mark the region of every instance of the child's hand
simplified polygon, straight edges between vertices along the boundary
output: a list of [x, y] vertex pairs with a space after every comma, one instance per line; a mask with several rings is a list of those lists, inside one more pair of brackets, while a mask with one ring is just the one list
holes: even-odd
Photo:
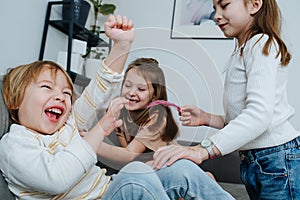
[[108, 19], [105, 23], [104, 26], [106, 35], [116, 43], [121, 42], [127, 42], [132, 43], [132, 42], [134, 38], [134, 26], [133, 21], [124, 16], [117, 15], [117, 16], [110, 15]]
[[195, 106], [191, 105], [187, 105], [182, 107], [179, 113], [180, 117], [179, 119], [181, 122], [183, 126], [198, 126], [203, 125], [201, 118], [203, 113], [204, 113], [201, 109]]
[[98, 124], [101, 126], [104, 132], [104, 136], [108, 136], [114, 129], [122, 125], [122, 120], [120, 119], [118, 119], [120, 114], [121, 109], [123, 108], [126, 103], [128, 103], [128, 100], [123, 97], [118, 97], [112, 100], [108, 109], [104, 116], [102, 117]]

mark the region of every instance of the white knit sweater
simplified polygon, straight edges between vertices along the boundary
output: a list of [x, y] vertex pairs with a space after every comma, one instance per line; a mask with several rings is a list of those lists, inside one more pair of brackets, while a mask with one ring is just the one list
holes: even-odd
[[[225, 69], [226, 73], [224, 93], [225, 122], [226, 126], [210, 138], [223, 155], [227, 154], [235, 150], [245, 150], [276, 146], [287, 142], [300, 135], [300, 132], [295, 130], [289, 121], [290, 117], [294, 114], [294, 110], [289, 104], [287, 98], [287, 88], [288, 68], [280, 65], [280, 54], [276, 59], [276, 55], [278, 50], [275, 41], [271, 46], [269, 56], [262, 55], [262, 49], [269, 36], [265, 35], [257, 44], [256, 42], [262, 35], [256, 35], [249, 40], [246, 44], [239, 48], [235, 49]], [[240, 53], [243, 47], [243, 57]]]
[[105, 175], [106, 169], [101, 169], [95, 165], [97, 158], [96, 154], [86, 142], [80, 136], [78, 130], [89, 130], [98, 120], [97, 115], [105, 111], [111, 98], [119, 94], [120, 85], [124, 74], [115, 74], [103, 65], [99, 70], [96, 76], [86, 88], [81, 96], [75, 103], [71, 114], [65, 125], [52, 135], [44, 135], [33, 132], [23, 126], [15, 124], [12, 125], [9, 132], [0, 140], [0, 167], [8, 183], [10, 190], [16, 195], [18, 199], [29, 199], [33, 200], [50, 199], [100, 199], [105, 192], [109, 184], [110, 177]]

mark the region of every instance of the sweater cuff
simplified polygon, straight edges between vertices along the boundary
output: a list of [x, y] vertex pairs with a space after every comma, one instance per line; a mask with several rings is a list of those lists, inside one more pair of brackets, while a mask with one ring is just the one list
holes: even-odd
[[100, 74], [101, 77], [106, 80], [110, 82], [119, 82], [123, 80], [124, 75], [124, 71], [120, 74], [116, 72], [115, 72], [107, 66], [105, 62], [106, 60], [105, 58], [102, 62], [102, 68]]

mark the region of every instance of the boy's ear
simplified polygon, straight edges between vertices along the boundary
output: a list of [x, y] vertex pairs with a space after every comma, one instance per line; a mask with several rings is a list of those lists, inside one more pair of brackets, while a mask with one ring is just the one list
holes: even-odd
[[9, 105], [9, 107], [8, 105], [9, 109], [14, 110], [18, 110], [19, 109], [19, 105]]
[[250, 0], [249, 4], [250, 3], [251, 4], [250, 7], [250, 14], [253, 15], [257, 13], [261, 8], [263, 4], [263, 0]]

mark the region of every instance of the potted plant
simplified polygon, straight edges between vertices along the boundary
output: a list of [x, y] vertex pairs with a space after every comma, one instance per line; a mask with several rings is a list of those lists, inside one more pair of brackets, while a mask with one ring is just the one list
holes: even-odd
[[[100, 33], [100, 26], [98, 23], [98, 18], [99, 14], [103, 14], [101, 15], [106, 16], [110, 14], [114, 14], [116, 7], [114, 4], [103, 3], [103, 0], [87, 0], [90, 2], [91, 6], [93, 9], [93, 14], [94, 18], [93, 25], [89, 26], [91, 27], [91, 31], [98, 37]], [[87, 47], [87, 50], [85, 55], [83, 55], [83, 58], [87, 59], [90, 58], [96, 58], [92, 55], [89, 55], [92, 53], [96, 53], [94, 49], [94, 52], [92, 52], [92, 51], [91, 47]], [[97, 59], [97, 56], [96, 57]]]
[[85, 59], [84, 68], [84, 75], [89, 78], [92, 78], [97, 72], [98, 68], [101, 64], [102, 61], [107, 57], [109, 49], [108, 47], [91, 47], [90, 50], [90, 55]]
[[92, 47], [90, 53], [90, 57], [92, 58], [101, 60], [101, 61], [106, 58], [108, 52], [107, 51], [105, 48], [106, 47]]
[[117, 7], [113, 4], [103, 3], [103, 0], [89, 0], [89, 1], [92, 5], [94, 12], [94, 23], [95, 24], [91, 25], [91, 30], [94, 34], [98, 35], [100, 31], [100, 26], [97, 24], [98, 20], [98, 16], [99, 14], [106, 15], [113, 14], [116, 8]]
[[[99, 47], [89, 47], [88, 46], [86, 54], [82, 57], [85, 59], [85, 64], [84, 66], [85, 70], [85, 75], [90, 78], [94, 75], [96, 74], [97, 67], [101, 64], [102, 60], [107, 56], [107, 50], [105, 50]], [[93, 12], [94, 18], [94, 22], [92, 26], [91, 24], [91, 30], [95, 35], [99, 36], [100, 30], [100, 25], [98, 25], [99, 21], [98, 17], [101, 13], [104, 17], [110, 14], [114, 14], [116, 7], [114, 4], [103, 3], [103, 0], [88, 0], [90, 3], [93, 9], [94, 13]]]

